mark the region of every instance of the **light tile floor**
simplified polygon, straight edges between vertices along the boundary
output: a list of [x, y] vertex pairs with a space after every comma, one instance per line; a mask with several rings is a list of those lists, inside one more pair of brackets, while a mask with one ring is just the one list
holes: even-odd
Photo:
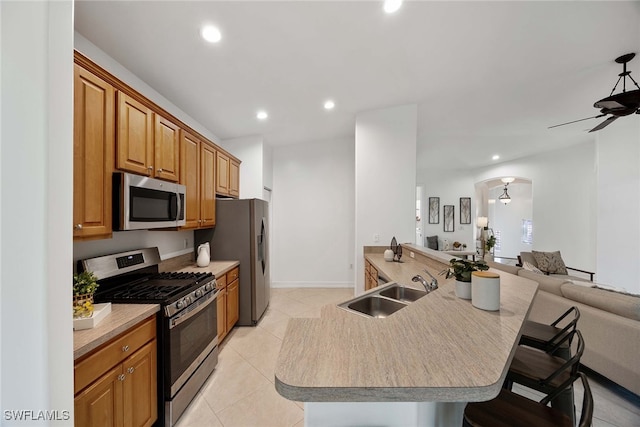
[[[271, 293], [270, 305], [257, 327], [235, 327], [222, 343], [218, 366], [179, 421], [176, 427], [304, 427], [303, 404], [284, 399], [274, 389], [274, 373], [275, 365], [288, 320], [293, 317], [319, 317], [322, 306], [341, 302], [353, 296], [353, 290], [342, 288], [273, 288]], [[640, 399], [633, 394], [619, 390], [597, 377], [589, 377], [595, 404], [593, 427], [640, 427]], [[516, 385], [513, 390], [532, 398], [542, 399], [537, 392]], [[578, 418], [582, 400], [582, 390], [577, 387], [575, 395]]]

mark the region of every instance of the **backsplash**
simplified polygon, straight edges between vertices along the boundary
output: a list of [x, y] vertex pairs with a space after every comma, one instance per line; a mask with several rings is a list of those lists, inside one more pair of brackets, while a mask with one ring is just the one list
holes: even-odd
[[178, 231], [159, 231], [139, 230], [135, 231], [113, 232], [113, 239], [106, 239], [78, 242], [74, 242], [73, 247], [73, 251], [74, 267], [78, 259], [84, 259], [113, 253], [139, 249], [149, 247], [158, 247], [162, 259], [164, 260], [190, 254], [193, 258], [194, 245], [193, 247], [194, 238], [192, 230]]

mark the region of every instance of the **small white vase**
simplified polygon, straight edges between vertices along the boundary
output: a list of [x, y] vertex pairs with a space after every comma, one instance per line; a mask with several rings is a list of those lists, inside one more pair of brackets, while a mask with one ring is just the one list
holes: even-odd
[[456, 280], [455, 285], [455, 292], [456, 296], [462, 299], [465, 299], [469, 300], [472, 298], [471, 283], [472, 282], [465, 282]]
[[394, 254], [392, 250], [390, 249], [386, 249], [384, 252], [384, 257], [385, 261], [389, 262], [393, 261]]

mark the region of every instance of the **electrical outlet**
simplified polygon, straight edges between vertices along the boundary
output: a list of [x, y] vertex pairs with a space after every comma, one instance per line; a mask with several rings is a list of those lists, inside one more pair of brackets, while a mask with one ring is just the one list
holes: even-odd
[[379, 242], [380, 238], [379, 234], [374, 234], [373, 237], [374, 242]]
[[410, 252], [409, 254], [410, 258], [415, 258], [415, 256], [414, 252]]
[[184, 241], [184, 248], [187, 248], [188, 246], [188, 238], [185, 238]]

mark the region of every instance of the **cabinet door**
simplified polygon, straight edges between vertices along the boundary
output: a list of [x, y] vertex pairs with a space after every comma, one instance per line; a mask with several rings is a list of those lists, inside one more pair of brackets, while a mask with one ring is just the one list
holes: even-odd
[[169, 181], [178, 182], [179, 178], [179, 148], [180, 144], [179, 127], [167, 119], [155, 113], [154, 151], [155, 155], [154, 168], [155, 166], [155, 177], [161, 179]]
[[240, 164], [234, 160], [230, 160], [229, 179], [229, 194], [234, 197], [239, 197], [239, 182]]
[[121, 365], [118, 365], [103, 376], [84, 391], [76, 396], [74, 400], [75, 424], [76, 427], [123, 427], [123, 399], [122, 399], [124, 376]]
[[123, 170], [144, 175], [153, 175], [153, 114], [151, 110], [145, 106], [122, 92], [117, 92], [118, 117], [117, 131], [117, 161], [116, 165], [117, 169]]
[[217, 169], [216, 176], [216, 192], [220, 194], [227, 195], [229, 194], [229, 171], [230, 161], [229, 157], [224, 154], [220, 152], [216, 152], [216, 165]]
[[200, 200], [200, 150], [201, 143], [196, 137], [184, 131], [181, 131], [180, 174], [180, 183], [186, 186], [186, 201], [185, 224], [182, 228], [197, 228], [200, 224], [201, 215]]
[[227, 334], [226, 323], [226, 308], [227, 292], [225, 288], [218, 292], [217, 301], [217, 323], [218, 343], [220, 344], [226, 335]]
[[74, 149], [73, 224], [74, 228], [73, 235], [75, 239], [86, 238], [109, 237], [112, 231], [112, 181], [115, 122], [115, 107], [114, 88], [106, 82], [78, 66], [74, 64]]
[[236, 279], [227, 286], [226, 316], [227, 317], [226, 326], [227, 331], [230, 331], [238, 320], [239, 316], [239, 281], [240, 280]]
[[156, 340], [153, 340], [144, 346], [129, 358], [124, 361], [122, 365], [125, 378], [123, 382], [123, 411], [124, 427], [149, 427], [157, 420], [157, 399]]
[[201, 143], [201, 179], [200, 183], [201, 189], [201, 226], [211, 226], [215, 225], [215, 199], [216, 195], [215, 190], [215, 173], [216, 153], [213, 147], [205, 143]]

